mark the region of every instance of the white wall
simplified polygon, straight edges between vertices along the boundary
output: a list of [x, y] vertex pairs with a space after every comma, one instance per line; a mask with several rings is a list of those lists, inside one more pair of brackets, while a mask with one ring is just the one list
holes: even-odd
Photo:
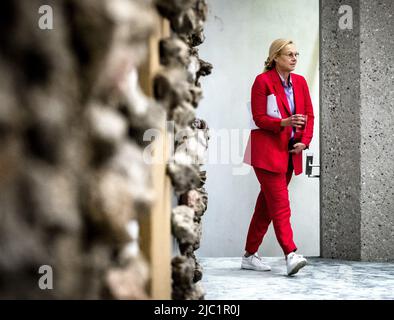
[[[303, 75], [307, 80], [311, 93], [315, 115], [315, 125], [314, 136], [309, 150], [314, 153], [314, 162], [319, 164], [319, 107], [318, 103], [319, 19], [318, 0], [299, 0], [295, 1], [275, 0], [208, 0], [209, 12], [205, 30], [206, 41], [199, 47], [201, 58], [212, 63], [214, 67], [212, 74], [202, 80], [204, 97], [197, 111], [197, 117], [207, 120], [211, 131], [211, 139], [209, 143], [209, 152], [205, 168], [207, 172], [208, 209], [203, 218], [203, 236], [200, 249], [196, 252], [198, 256], [239, 256], [243, 253], [247, 231], [259, 190], [259, 185], [251, 167], [241, 164], [244, 150], [249, 133], [248, 129], [249, 117], [245, 104], [250, 98], [250, 89], [256, 75], [262, 72], [271, 42], [277, 38], [289, 38], [295, 41], [300, 55], [295, 73]], [[294, 173], [289, 189], [294, 235], [300, 253], [310, 256], [319, 256], [319, 179], [308, 178], [303, 174], [295, 177]], [[219, 129], [222, 137], [230, 133], [230, 128], [234, 138], [231, 142], [231, 151], [239, 151], [229, 164], [218, 163], [213, 156], [223, 142], [219, 143], [215, 142]], [[271, 225], [259, 251], [264, 256], [281, 256], [282, 252], [276, 239]], [[243, 142], [238, 142], [237, 137], [243, 138]], [[305, 151], [304, 153], [304, 171], [305, 169]]]

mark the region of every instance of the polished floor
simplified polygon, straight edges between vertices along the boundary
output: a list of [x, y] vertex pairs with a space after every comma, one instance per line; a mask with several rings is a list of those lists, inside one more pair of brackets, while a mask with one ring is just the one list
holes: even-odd
[[390, 300], [394, 299], [394, 263], [377, 263], [346, 261], [316, 258], [308, 258], [308, 265], [295, 275], [290, 277], [286, 273], [286, 267], [284, 258], [270, 258], [263, 258], [273, 269], [268, 272], [259, 272], [240, 269], [241, 258], [200, 258], [199, 260], [204, 269], [202, 282], [206, 293], [205, 299], [210, 300], [304, 300], [312, 299], [327, 300], [350, 300], [369, 299]]

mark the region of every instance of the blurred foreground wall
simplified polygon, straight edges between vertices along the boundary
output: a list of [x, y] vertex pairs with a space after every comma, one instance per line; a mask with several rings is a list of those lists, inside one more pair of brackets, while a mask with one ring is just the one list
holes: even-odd
[[[192, 253], [199, 247], [201, 217], [206, 208], [207, 198], [203, 190], [204, 173], [200, 171], [199, 153], [190, 146], [186, 157], [180, 146], [191, 141], [207, 148], [207, 123], [193, 116], [201, 95], [198, 78], [210, 72], [210, 65], [199, 59], [195, 46], [201, 43], [205, 1], [75, 0], [41, 1], [6, 0], [0, 3], [0, 292], [0, 298], [113, 299], [199, 299], [203, 298], [203, 289], [195, 284], [201, 279], [201, 271]], [[173, 121], [175, 134], [185, 129], [189, 134], [176, 143], [175, 156], [170, 153], [171, 140], [167, 140], [167, 120]], [[171, 267], [171, 227], [181, 249]], [[148, 130], [161, 133], [154, 142], [144, 138]], [[154, 158], [163, 153], [162, 161], [150, 162], [146, 152], [149, 146]], [[172, 193], [177, 197], [180, 206], [171, 211]], [[53, 25], [48, 17], [52, 11]]]

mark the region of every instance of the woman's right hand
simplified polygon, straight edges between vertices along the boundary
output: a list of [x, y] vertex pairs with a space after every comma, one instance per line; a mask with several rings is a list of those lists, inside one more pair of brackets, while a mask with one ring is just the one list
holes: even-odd
[[281, 124], [281, 126], [285, 126], [284, 127], [288, 126], [292, 126], [298, 128], [302, 128], [305, 124], [305, 116], [302, 114], [295, 114], [285, 119], [282, 119]]

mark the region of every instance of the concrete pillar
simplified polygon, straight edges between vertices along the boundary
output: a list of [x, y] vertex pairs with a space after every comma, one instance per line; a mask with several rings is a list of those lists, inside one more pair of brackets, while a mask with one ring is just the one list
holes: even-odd
[[321, 88], [321, 157], [321, 257], [355, 260], [378, 261], [394, 260], [394, 169], [394, 150], [392, 146], [394, 138], [393, 117], [394, 98], [393, 91], [394, 74], [393, 61], [394, 41], [392, 37], [394, 30], [393, 16], [394, 2], [390, 0], [375, 2], [360, 0], [341, 1], [337, 0], [321, 0], [321, 62], [320, 66]]

